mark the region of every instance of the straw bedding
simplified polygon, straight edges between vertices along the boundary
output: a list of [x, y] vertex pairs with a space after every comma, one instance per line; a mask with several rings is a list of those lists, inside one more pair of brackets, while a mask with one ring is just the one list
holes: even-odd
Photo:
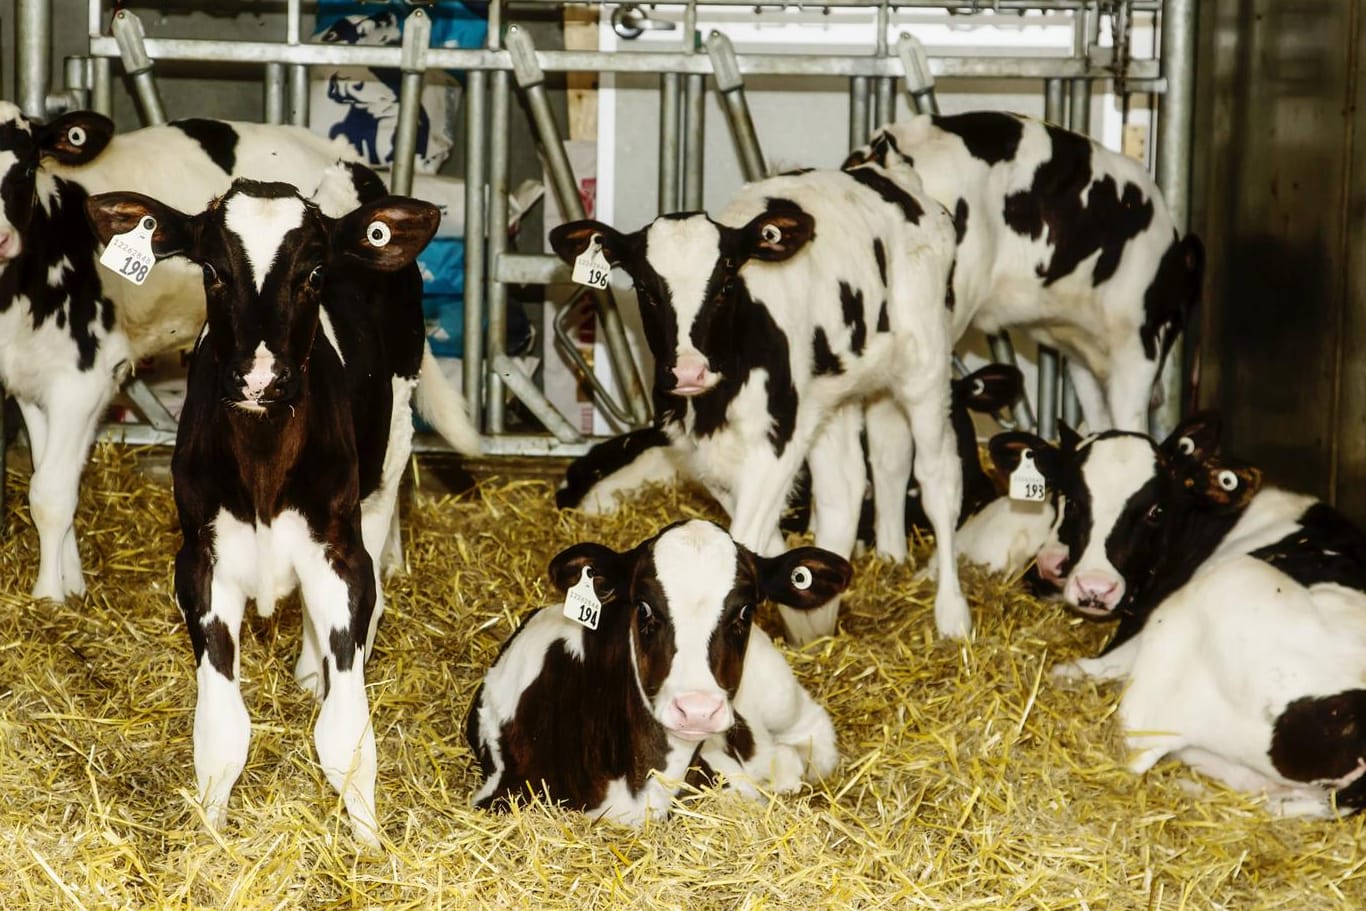
[[[970, 647], [933, 640], [929, 585], [914, 581], [912, 568], [861, 557], [838, 635], [789, 656], [799, 676], [834, 716], [844, 760], [829, 782], [760, 806], [714, 791], [683, 799], [671, 819], [634, 831], [531, 803], [504, 817], [467, 809], [477, 778], [461, 732], [472, 689], [523, 611], [550, 598], [543, 567], [559, 547], [590, 538], [625, 548], [682, 515], [719, 518], [706, 499], [686, 491], [654, 490], [612, 520], [555, 512], [546, 480], [484, 471], [475, 494], [457, 498], [419, 491], [405, 506], [408, 571], [388, 582], [389, 608], [368, 673], [380, 758], [378, 800], [388, 848], [385, 856], [358, 856], [335, 796], [314, 765], [310, 731], [316, 710], [289, 676], [300, 633], [295, 605], [245, 624], [242, 675], [255, 730], [248, 765], [234, 792], [226, 832], [206, 832], [196, 807], [190, 734], [195, 692], [189, 645], [169, 592], [177, 534], [168, 484], [138, 469], [150, 456], [105, 444], [87, 471], [78, 523], [92, 592], [67, 606], [31, 603], [26, 596], [36, 565], [36, 537], [23, 504], [11, 504], [0, 563], [0, 908], [565, 908], [933, 908], [937, 909], [1322, 908], [1366, 906], [1366, 852], [1361, 819], [1304, 822], [1272, 819], [1254, 799], [1227, 792], [1168, 762], [1140, 780], [1125, 772], [1113, 717], [1117, 687], [1054, 683], [1047, 672], [1055, 662], [1095, 651], [1105, 632], [1018, 593], [1004, 580], [964, 573], [979, 630]], [[12, 500], [28, 479], [10, 471]]]

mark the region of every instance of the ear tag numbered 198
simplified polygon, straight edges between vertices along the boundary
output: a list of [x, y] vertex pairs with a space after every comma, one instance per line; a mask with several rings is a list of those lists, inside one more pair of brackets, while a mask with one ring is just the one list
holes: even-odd
[[567, 591], [563, 611], [565, 617], [591, 630], [596, 630], [599, 624], [601, 608], [601, 603], [596, 595], [590, 567], [584, 566], [580, 580]]
[[1030, 450], [1024, 450], [1021, 454], [1021, 462], [1009, 477], [1009, 499], [1030, 502], [1042, 502], [1045, 498], [1047, 489], [1045, 478], [1034, 463], [1034, 455]]
[[112, 271], [136, 285], [144, 283], [156, 261], [152, 251], [151, 239], [157, 223], [151, 216], [144, 216], [134, 228], [127, 232], [111, 237], [99, 261]]
[[594, 233], [589, 245], [575, 260], [572, 275], [573, 282], [598, 289], [607, 289], [611, 267], [602, 252], [601, 236]]

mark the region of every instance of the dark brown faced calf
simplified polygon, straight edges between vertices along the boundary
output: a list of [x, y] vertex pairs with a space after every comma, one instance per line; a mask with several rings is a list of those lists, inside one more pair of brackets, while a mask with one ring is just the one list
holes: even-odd
[[[173, 463], [176, 500], [184, 539], [175, 566], [176, 595], [195, 651], [199, 689], [194, 731], [198, 793], [213, 824], [223, 822], [230, 791], [245, 763], [251, 727], [238, 680], [240, 627], [248, 598], [265, 614], [298, 583], [307, 615], [296, 677], [322, 701], [314, 733], [324, 773], [343, 798], [358, 840], [377, 844], [374, 796], [376, 756], [362, 669], [381, 609], [376, 569], [411, 442], [411, 400], [425, 350], [418, 275], [412, 260], [432, 236], [440, 216], [434, 206], [406, 198], [384, 197], [333, 220], [287, 185], [239, 180], [204, 212], [190, 216], [138, 194], [116, 193], [91, 198], [88, 211], [102, 239], [151, 223], [156, 256], [184, 255], [203, 267], [208, 319], [195, 350]], [[335, 181], [355, 180], [357, 196], [374, 176], [344, 167], [329, 175]]]

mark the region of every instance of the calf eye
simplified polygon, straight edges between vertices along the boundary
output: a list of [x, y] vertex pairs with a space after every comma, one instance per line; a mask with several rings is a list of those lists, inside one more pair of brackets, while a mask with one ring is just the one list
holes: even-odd
[[1235, 491], [1239, 485], [1239, 479], [1233, 471], [1229, 470], [1221, 470], [1217, 476], [1217, 481], [1220, 487], [1226, 491]]
[[217, 283], [219, 279], [216, 269], [209, 262], [205, 262], [201, 264], [204, 280], [209, 283]]
[[307, 283], [311, 288], [316, 289], [320, 288], [323, 282], [325, 271], [322, 265], [318, 265], [309, 274], [307, 278]]
[[648, 626], [653, 622], [655, 615], [652, 606], [647, 602], [642, 600], [637, 602], [636, 607], [637, 620], [642, 627]]
[[1147, 511], [1144, 516], [1144, 521], [1150, 525], [1155, 525], [1162, 517], [1164, 511], [1161, 503], [1154, 503]]
[[737, 615], [737, 622], [747, 624], [752, 621], [755, 609], [753, 604], [744, 604], [741, 608]]

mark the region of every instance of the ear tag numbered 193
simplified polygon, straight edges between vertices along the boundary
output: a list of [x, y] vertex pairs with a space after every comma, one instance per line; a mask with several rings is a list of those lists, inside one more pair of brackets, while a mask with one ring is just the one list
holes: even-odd
[[596, 595], [590, 567], [584, 566], [580, 580], [567, 591], [563, 611], [565, 617], [591, 630], [596, 630], [599, 624], [601, 608], [601, 603]]
[[601, 236], [594, 233], [589, 245], [575, 260], [572, 275], [573, 282], [597, 289], [607, 289], [611, 267], [602, 252]]
[[1042, 502], [1045, 498], [1047, 489], [1045, 478], [1034, 463], [1034, 455], [1030, 450], [1024, 450], [1021, 454], [1021, 462], [1009, 477], [1009, 499], [1030, 502]]
[[152, 251], [151, 239], [157, 223], [151, 216], [144, 216], [134, 228], [127, 232], [111, 237], [99, 261], [112, 271], [136, 285], [144, 283], [156, 261]]

